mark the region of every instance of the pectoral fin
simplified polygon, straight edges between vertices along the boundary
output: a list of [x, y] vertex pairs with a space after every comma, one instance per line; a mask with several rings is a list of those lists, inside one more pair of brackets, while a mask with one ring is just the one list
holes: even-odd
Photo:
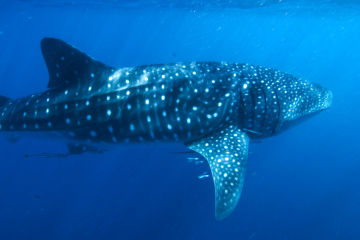
[[228, 127], [213, 134], [187, 145], [190, 149], [199, 153], [206, 158], [210, 166], [215, 188], [215, 216], [217, 220], [221, 220], [227, 217], [233, 211], [237, 204], [241, 194], [245, 175], [248, 150], [248, 144], [249, 140], [247, 135], [235, 126], [228, 126]]

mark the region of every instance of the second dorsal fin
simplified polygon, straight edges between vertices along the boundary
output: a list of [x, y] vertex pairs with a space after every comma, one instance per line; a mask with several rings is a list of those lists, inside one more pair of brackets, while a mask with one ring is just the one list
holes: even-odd
[[49, 79], [48, 88], [54, 88], [66, 86], [72, 84], [80, 84], [85, 81], [88, 81], [94, 78], [99, 78], [104, 76], [104, 74], [110, 74], [113, 70], [113, 68], [93, 59], [72, 46], [58, 39], [50, 38], [44, 38], [41, 42], [42, 53], [48, 69], [49, 75]]

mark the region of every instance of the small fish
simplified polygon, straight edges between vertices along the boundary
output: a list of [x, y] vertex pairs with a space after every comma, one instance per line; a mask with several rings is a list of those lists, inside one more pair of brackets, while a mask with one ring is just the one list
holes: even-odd
[[210, 175], [208, 173], [204, 172], [202, 175], [198, 176], [198, 179], [208, 178]]

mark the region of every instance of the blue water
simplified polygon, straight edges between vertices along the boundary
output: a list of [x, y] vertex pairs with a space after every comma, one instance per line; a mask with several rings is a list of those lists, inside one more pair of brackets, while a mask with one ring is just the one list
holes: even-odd
[[318, 83], [332, 90], [334, 95], [332, 108], [278, 136], [251, 144], [245, 186], [237, 208], [230, 217], [218, 223], [214, 217], [214, 190], [211, 178], [197, 178], [210, 170], [206, 163], [200, 164], [189, 163], [184, 155], [175, 152], [187, 151], [182, 145], [170, 145], [120, 146], [103, 154], [87, 154], [64, 158], [24, 157], [24, 155], [45, 152], [66, 153], [65, 143], [60, 140], [52, 141], [34, 138], [24, 138], [12, 144], [0, 137], [0, 239], [176, 239], [247, 239], [251, 240], [274, 239], [278, 240], [307, 239], [360, 239], [360, 152], [359, 148], [360, 96], [360, 5], [355, 1], [285, 1], [266, 0], [258, 1], [161, 1], [109, 1], [4, 1], [0, 2], [0, 94], [15, 98], [46, 90], [48, 75], [38, 44], [43, 37], [56, 37], [75, 45], [85, 52], [109, 65], [118, 67], [157, 63], [202, 60], [245, 62], [276, 68]]

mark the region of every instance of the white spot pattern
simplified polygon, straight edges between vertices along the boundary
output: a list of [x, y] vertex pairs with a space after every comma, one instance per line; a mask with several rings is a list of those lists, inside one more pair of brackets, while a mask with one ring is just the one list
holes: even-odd
[[229, 215], [235, 207], [239, 199], [243, 185], [245, 174], [248, 151], [248, 136], [238, 128], [232, 125], [222, 130], [214, 133], [210, 136], [195, 142], [188, 146], [188, 147], [204, 156], [207, 160], [210, 166], [215, 186], [216, 203], [216, 218], [220, 220]]

